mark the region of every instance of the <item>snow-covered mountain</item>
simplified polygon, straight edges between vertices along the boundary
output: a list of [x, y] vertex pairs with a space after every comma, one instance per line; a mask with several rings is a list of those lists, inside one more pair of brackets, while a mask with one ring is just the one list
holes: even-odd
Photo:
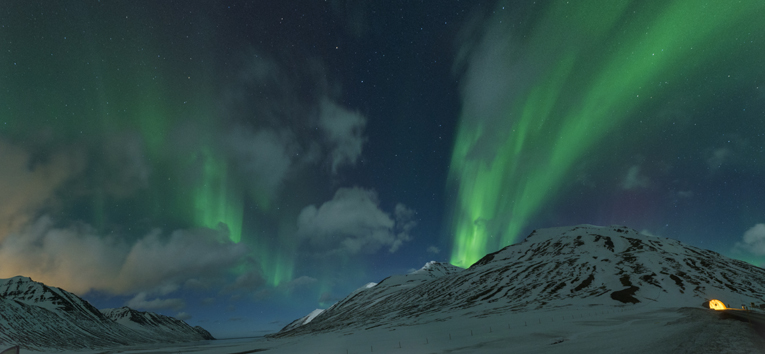
[[311, 322], [314, 318], [324, 311], [323, 309], [316, 309], [313, 311], [305, 316], [300, 318], [293, 321], [283, 328], [284, 332], [301, 326]]
[[645, 235], [623, 226], [602, 227], [589, 225], [536, 230], [523, 241], [487, 255], [465, 270], [441, 263], [430, 263], [415, 273], [389, 277], [376, 285], [362, 287], [303, 325], [283, 328], [276, 337], [328, 331], [350, 327], [355, 328], [394, 327], [440, 321], [463, 316], [478, 317], [511, 312], [556, 307], [602, 305], [626, 306], [639, 303], [670, 307], [685, 306], [699, 307], [712, 298], [720, 299], [735, 308], [753, 302], [759, 305], [765, 298], [765, 270], [711, 251], [690, 246], [675, 240]]
[[100, 311], [108, 318], [115, 322], [132, 329], [138, 331], [151, 335], [171, 338], [175, 338], [180, 341], [191, 341], [203, 339], [209, 340], [214, 339], [211, 334], [199, 326], [192, 327], [181, 320], [155, 313], [138, 311], [125, 306], [120, 308], [112, 309], [104, 309]]
[[[334, 314], [344, 314], [343, 319], [349, 315], [367, 308], [377, 302], [405, 289], [409, 289], [434, 279], [461, 271], [464, 269], [445, 263], [432, 261], [427, 263], [420, 269], [405, 275], [395, 275], [384, 279], [379, 283], [369, 283], [357, 289], [344, 299], [325, 310], [316, 309], [310, 314], [294, 321], [283, 328], [280, 332], [286, 332], [305, 325], [309, 323], [326, 312]], [[395, 301], [396, 297], [390, 299]]]
[[[18, 276], [0, 280], [0, 347], [18, 345], [27, 349], [66, 349], [99, 348], [133, 344], [193, 341], [213, 338], [205, 330], [192, 328], [184, 322], [157, 314], [139, 312], [125, 308], [107, 311], [106, 315], [79, 297], [60, 288], [49, 287], [42, 283], [36, 282], [27, 277]], [[138, 314], [134, 318], [132, 312]]]

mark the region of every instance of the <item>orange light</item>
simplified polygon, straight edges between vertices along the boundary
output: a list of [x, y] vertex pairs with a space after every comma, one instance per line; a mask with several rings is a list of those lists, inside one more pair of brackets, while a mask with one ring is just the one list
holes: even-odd
[[714, 299], [713, 299], [709, 301], [709, 308], [715, 310], [725, 310], [727, 309], [725, 305], [722, 301]]

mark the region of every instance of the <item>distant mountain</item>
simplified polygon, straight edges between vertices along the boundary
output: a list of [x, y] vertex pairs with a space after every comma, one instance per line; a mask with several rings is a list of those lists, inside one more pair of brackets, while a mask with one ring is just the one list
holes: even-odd
[[306, 324], [309, 323], [317, 316], [325, 310], [321, 309], [316, 309], [307, 315], [298, 319], [293, 321], [283, 328], [283, 331], [288, 331]]
[[198, 326], [192, 327], [181, 320], [166, 316], [149, 312], [144, 312], [135, 310], [128, 307], [123, 307], [115, 309], [104, 309], [100, 311], [111, 320], [124, 326], [149, 335], [172, 338], [183, 341], [194, 341], [202, 339], [209, 340], [215, 339], [209, 332]]
[[649, 303], [665, 307], [688, 306], [701, 306], [710, 299], [718, 298], [734, 308], [752, 302], [759, 304], [765, 299], [765, 270], [747, 263], [725, 257], [717, 253], [687, 245], [675, 240], [645, 235], [623, 226], [602, 227], [589, 225], [536, 230], [523, 241], [487, 255], [465, 270], [442, 263], [430, 263], [415, 273], [389, 277], [376, 285], [361, 287], [302, 326], [286, 327], [272, 336], [278, 337], [356, 327], [360, 328], [391, 327], [439, 321], [462, 316], [480, 317], [495, 314], [562, 306], [586, 306], [599, 304], [624, 306], [640, 303]]
[[177, 342], [213, 339], [206, 330], [192, 328], [184, 322], [169, 317], [146, 312], [138, 312], [128, 308], [100, 311], [81, 298], [60, 288], [49, 287], [42, 283], [36, 282], [27, 277], [18, 276], [8, 279], [0, 279], [0, 347], [18, 345], [26, 349], [36, 350], [51, 349], [68, 350], [90, 348], [101, 348], [132, 344]]
[[456, 273], [464, 269], [445, 263], [432, 261], [427, 263], [420, 269], [405, 275], [395, 275], [384, 279], [379, 283], [369, 283], [356, 290], [344, 299], [325, 310], [318, 309], [313, 311], [308, 315], [293, 321], [283, 328], [280, 332], [286, 332], [308, 324], [327, 310], [333, 314], [342, 313], [351, 314], [381, 299], [386, 298], [396, 292], [414, 287], [423, 283], [446, 275]]

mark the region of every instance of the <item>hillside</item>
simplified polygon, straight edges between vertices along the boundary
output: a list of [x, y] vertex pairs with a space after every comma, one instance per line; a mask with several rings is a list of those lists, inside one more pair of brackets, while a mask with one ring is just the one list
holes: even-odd
[[125, 308], [107, 311], [103, 313], [81, 298], [60, 288], [50, 287], [26, 277], [17, 276], [9, 279], [0, 279], [0, 329], [0, 347], [19, 345], [24, 349], [39, 350], [47, 349], [66, 350], [92, 348], [102, 348], [137, 344], [194, 341], [214, 338], [202, 328], [194, 329], [184, 322], [169, 317], [146, 312], [140, 312]]
[[346, 328], [391, 328], [463, 317], [478, 317], [560, 307], [583, 307], [601, 305], [617, 305], [624, 306], [647, 303], [665, 307], [700, 307], [711, 298], [720, 299], [735, 307], [754, 302], [759, 304], [765, 296], [765, 270], [758, 267], [670, 239], [644, 235], [623, 226], [602, 227], [589, 225], [536, 230], [523, 241], [487, 255], [466, 270], [442, 264], [437, 265], [448, 270], [428, 276], [414, 274], [390, 277], [373, 286], [360, 288], [304, 325], [285, 329], [274, 335], [278, 337], [330, 331]]

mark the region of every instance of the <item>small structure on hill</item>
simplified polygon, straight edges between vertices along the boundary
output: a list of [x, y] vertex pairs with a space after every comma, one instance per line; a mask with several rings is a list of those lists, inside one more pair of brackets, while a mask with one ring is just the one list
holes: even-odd
[[727, 309], [725, 305], [722, 301], [715, 299], [713, 299], [709, 301], [709, 308], [715, 310], [725, 310]]

